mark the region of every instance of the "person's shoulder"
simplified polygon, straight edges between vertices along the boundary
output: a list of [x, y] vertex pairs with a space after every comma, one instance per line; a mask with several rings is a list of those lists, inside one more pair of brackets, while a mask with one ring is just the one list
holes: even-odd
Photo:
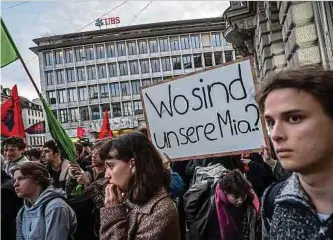
[[64, 209], [71, 209], [70, 207], [64, 198], [60, 197], [57, 197], [51, 200], [46, 203], [44, 203], [46, 212], [55, 210]]

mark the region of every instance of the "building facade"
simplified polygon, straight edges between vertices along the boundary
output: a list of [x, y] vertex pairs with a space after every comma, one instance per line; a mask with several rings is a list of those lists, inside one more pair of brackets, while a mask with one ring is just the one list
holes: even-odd
[[235, 59], [235, 53], [232, 46], [223, 39], [222, 32], [225, 28], [225, 21], [221, 18], [201, 19], [156, 23], [77, 33], [33, 39], [37, 46], [31, 48], [39, 57], [41, 88], [54, 113], [60, 121], [70, 137], [75, 137], [77, 126], [89, 128], [92, 133], [100, 131], [104, 111], [108, 110], [112, 130], [130, 129], [144, 124], [142, 104], [140, 100], [140, 87], [164, 81], [177, 76], [200, 70]]
[[[44, 115], [42, 105], [31, 101], [23, 97], [20, 97], [22, 112], [22, 117], [24, 125], [25, 130], [26, 129], [35, 124], [44, 121]], [[37, 134], [30, 134], [26, 133], [26, 143], [31, 147], [42, 147], [45, 142], [45, 133]]]
[[263, 79], [270, 71], [277, 71], [284, 68], [291, 68], [311, 64], [316, 64], [320, 65], [325, 69], [333, 69], [333, 2], [329, 1], [294, 2], [290, 1], [266, 1], [262, 2], [238, 1], [232, 1], [229, 8], [225, 11], [223, 15], [227, 25], [224, 31], [224, 37], [236, 48], [237, 56], [243, 56], [254, 55], [256, 62], [257, 74], [259, 79]]

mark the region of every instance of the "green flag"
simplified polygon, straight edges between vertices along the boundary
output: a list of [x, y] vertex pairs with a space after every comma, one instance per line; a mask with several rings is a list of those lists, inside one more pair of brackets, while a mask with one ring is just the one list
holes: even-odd
[[9, 64], [18, 59], [16, 46], [15, 45], [9, 34], [3, 21], [1, 17], [1, 61], [0, 66], [1, 68]]
[[64, 157], [69, 160], [69, 161], [74, 162], [76, 158], [76, 152], [74, 144], [61, 125], [47, 104], [44, 98], [40, 95], [40, 99], [44, 108], [48, 124], [49, 130], [51, 134], [52, 137], [56, 143], [63, 156]]

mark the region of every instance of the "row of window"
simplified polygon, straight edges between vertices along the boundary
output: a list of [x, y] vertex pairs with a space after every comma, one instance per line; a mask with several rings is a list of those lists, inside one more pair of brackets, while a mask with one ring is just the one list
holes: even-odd
[[45, 141], [45, 137], [44, 136], [42, 137], [37, 137], [33, 136], [35, 137], [29, 137], [30, 142], [29, 145], [32, 146], [40, 146], [44, 145]]
[[[65, 109], [59, 109], [58, 112], [55, 110], [53, 110], [54, 115], [56, 116], [61, 123], [74, 122], [94, 120], [102, 119], [103, 115], [102, 113], [106, 110], [110, 112], [110, 104], [102, 104], [101, 106], [97, 105], [92, 106], [88, 107], [73, 108]], [[143, 113], [141, 100], [135, 101], [125, 101], [121, 103], [117, 102], [111, 103], [112, 115], [114, 117], [131, 116], [135, 115], [139, 115]], [[90, 108], [90, 113], [88, 112]]]
[[[60, 84], [64, 84], [66, 78], [68, 83], [79, 81], [93, 80], [119, 76], [125, 76], [131, 74], [135, 75], [140, 73], [143, 74], [152, 72], [152, 73], [164, 71], [165, 72], [173, 70], [189, 69], [213, 66], [213, 57], [216, 65], [223, 63], [223, 51], [218, 51], [218, 52], [178, 56], [167, 57], [147, 59], [129, 61], [114, 63], [102, 64], [86, 66], [86, 70], [84, 67], [69, 68], [53, 71], [46, 71], [45, 74], [46, 84], [49, 85]], [[225, 51], [224, 54], [225, 62], [232, 61], [232, 51]]]
[[29, 118], [28, 121], [29, 124], [33, 124], [32, 125], [37, 123], [41, 121], [42, 120], [32, 119]]
[[134, 80], [130, 81], [118, 82], [107, 84], [103, 84], [86, 87], [70, 88], [57, 90], [47, 91], [47, 99], [50, 105], [51, 104], [70, 102], [84, 101], [90, 99], [94, 99], [114, 97], [136, 95], [140, 93], [140, 86], [146, 86], [160, 82], [163, 78], [156, 78], [150, 79]]
[[43, 112], [39, 111], [36, 111], [28, 109], [28, 115], [29, 117], [31, 113], [31, 116], [42, 117], [43, 117]]
[[44, 53], [44, 61], [46, 67], [54, 64], [72, 63], [74, 61], [79, 62], [85, 60], [91, 60], [124, 56], [128, 55], [147, 54], [148, 52], [152, 53], [160, 51], [161, 52], [184, 50], [192, 48], [193, 49], [197, 49], [203, 47], [211, 47], [209, 46], [218, 47], [227, 44], [225, 40], [220, 32], [210, 34], [208, 33], [200, 34], [195, 34], [169, 37], [147, 39], [126, 41], [122, 41], [114, 43], [104, 43], [92, 45], [88, 45], [84, 47], [74, 47], [74, 51], [72, 48], [56, 50], [54, 52], [50, 51]]

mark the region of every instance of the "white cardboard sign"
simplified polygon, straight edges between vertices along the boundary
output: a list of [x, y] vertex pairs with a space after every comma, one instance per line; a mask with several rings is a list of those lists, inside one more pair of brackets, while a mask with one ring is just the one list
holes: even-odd
[[141, 89], [141, 98], [143, 105], [150, 138], [159, 151], [164, 152], [173, 160], [181, 160], [198, 158], [210, 156], [219, 156], [233, 154], [239, 152], [260, 149], [265, 142], [263, 129], [258, 106], [255, 101], [255, 82], [250, 58], [242, 61], [181, 77], [180, 78]]

